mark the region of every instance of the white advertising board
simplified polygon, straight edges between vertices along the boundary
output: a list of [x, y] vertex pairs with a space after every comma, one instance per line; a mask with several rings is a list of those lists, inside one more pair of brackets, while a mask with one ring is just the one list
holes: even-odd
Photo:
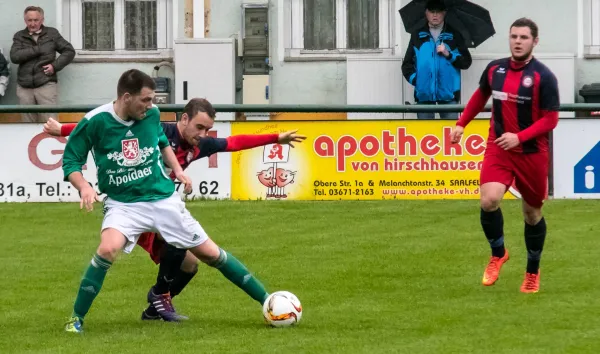
[[[229, 198], [231, 195], [231, 175], [232, 157], [230, 152], [223, 152], [211, 155], [209, 158], [205, 158], [192, 162], [185, 172], [193, 180], [193, 193], [187, 197], [192, 198], [203, 197], [216, 199]], [[221, 138], [225, 138], [231, 135], [231, 123], [225, 122], [215, 122], [213, 129], [209, 133], [210, 136]], [[179, 190], [183, 191], [183, 185]]]
[[[75, 202], [80, 200], [78, 192], [69, 182], [63, 181], [62, 160], [62, 155], [68, 138], [49, 136], [43, 132], [43, 124], [0, 124], [0, 141], [4, 142], [6, 149], [0, 156], [0, 202]], [[211, 198], [229, 198], [231, 193], [231, 153], [219, 153], [192, 163], [186, 171], [193, 182], [193, 193], [186, 198], [206, 197]], [[83, 172], [85, 178], [97, 189], [96, 167], [90, 154]], [[214, 137], [228, 137], [231, 132], [231, 123], [215, 123], [214, 129], [209, 133]], [[183, 185], [178, 189], [183, 196]]]
[[554, 184], [554, 198], [591, 199], [600, 199], [600, 120], [592, 119], [561, 119], [553, 134], [553, 162]]

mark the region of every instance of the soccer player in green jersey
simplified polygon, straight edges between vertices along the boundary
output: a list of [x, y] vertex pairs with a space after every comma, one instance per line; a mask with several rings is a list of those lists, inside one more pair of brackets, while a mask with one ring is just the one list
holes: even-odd
[[[97, 169], [99, 190], [107, 195], [104, 204], [104, 219], [102, 224], [100, 245], [85, 272], [78, 291], [72, 315], [65, 327], [65, 331], [79, 333], [83, 331], [83, 320], [100, 290], [107, 272], [121, 250], [130, 253], [140, 235], [145, 232], [158, 232], [167, 243], [183, 251], [190, 250], [197, 258], [218, 269], [237, 285], [248, 291], [263, 294], [263, 298], [269, 296], [262, 284], [234, 257], [220, 248], [210, 239], [201, 226], [189, 213], [165, 170], [166, 166], [170, 167], [176, 178], [184, 184], [186, 191], [191, 189], [191, 180], [185, 175], [172, 150], [160, 124], [160, 112], [152, 103], [155, 85], [151, 77], [138, 70], [133, 69], [124, 73], [119, 80], [117, 90], [117, 100], [97, 108], [86, 115], [71, 134], [63, 154], [63, 169], [65, 178], [81, 193], [80, 207], [91, 211], [98, 197], [95, 191], [84, 178], [81, 171], [91, 150]], [[172, 308], [170, 294], [157, 295], [161, 301], [154, 306], [164, 306], [175, 321], [179, 315]]]

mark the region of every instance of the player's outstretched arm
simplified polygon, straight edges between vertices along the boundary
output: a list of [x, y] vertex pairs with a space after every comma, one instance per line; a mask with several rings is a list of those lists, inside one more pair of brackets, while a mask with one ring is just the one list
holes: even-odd
[[478, 88], [471, 97], [464, 110], [461, 116], [456, 125], [460, 126], [464, 128], [484, 109], [487, 102], [491, 94], [484, 93], [482, 89]]
[[457, 121], [456, 126], [451, 133], [451, 143], [458, 143], [463, 135], [464, 129], [485, 107], [485, 105], [488, 100], [490, 95], [484, 93], [480, 87], [474, 93], [470, 99], [466, 107], [459, 120]]
[[70, 135], [77, 125], [76, 123], [72, 123], [62, 124], [50, 117], [47, 122], [44, 124], [43, 131], [48, 134], [54, 136], [61, 136], [65, 137]]
[[281, 144], [287, 144], [291, 146], [293, 149], [294, 145], [291, 143], [299, 143], [303, 142], [306, 138], [306, 136], [297, 134], [297, 130], [292, 130], [294, 131], [290, 131], [279, 134], [278, 139], [278, 143]]
[[[232, 152], [251, 149], [254, 148], [270, 144], [278, 143], [279, 134], [261, 134], [253, 135], [247, 134], [249, 135], [235, 135], [222, 139], [221, 139], [224, 144], [215, 144], [215, 146], [220, 145], [220, 149], [217, 151], [212, 151], [212, 153], [217, 152]], [[216, 141], [219, 138], [215, 138]], [[199, 143], [202, 144], [202, 141]]]
[[306, 136], [297, 134], [297, 129], [292, 131], [288, 131], [280, 134], [244, 135], [236, 135], [226, 138], [227, 144], [225, 151], [230, 152], [244, 150], [275, 143], [283, 144], [287, 144], [294, 147], [292, 143], [299, 143], [305, 140]]
[[232, 152], [250, 149], [271, 144], [279, 143], [280, 144], [288, 144], [293, 147], [293, 143], [299, 143], [305, 140], [306, 136], [297, 134], [297, 129], [279, 134], [259, 134], [235, 135], [225, 138], [216, 138], [210, 137], [202, 138], [199, 143], [200, 153], [199, 158], [206, 157], [219, 152]]
[[492, 93], [490, 71], [492, 67], [497, 64], [493, 60], [485, 69], [480, 77], [478, 89], [474, 92], [466, 106], [464, 111], [461, 115], [455, 127], [451, 133], [451, 139], [452, 143], [458, 143], [464, 131], [464, 129], [484, 108]]

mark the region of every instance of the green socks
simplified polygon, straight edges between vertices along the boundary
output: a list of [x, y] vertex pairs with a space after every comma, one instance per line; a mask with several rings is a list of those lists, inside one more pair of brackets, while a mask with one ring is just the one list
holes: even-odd
[[[230, 254], [221, 249], [219, 258], [210, 265], [220, 271], [227, 279], [240, 288], [256, 301], [262, 305], [269, 295], [261, 282], [254, 277], [240, 261]], [[73, 316], [83, 319], [88, 312], [95, 298], [100, 291], [106, 274], [112, 263], [96, 254], [95, 254], [82, 279], [74, 305]]]
[[74, 306], [73, 315], [83, 319], [89, 310], [95, 298], [100, 291], [106, 274], [112, 263], [96, 254], [95, 254], [85, 272], [78, 291]]
[[226, 278], [245, 292], [252, 298], [262, 305], [268, 296], [268, 294], [262, 283], [253, 276], [242, 263], [229, 253], [221, 249], [220, 250], [220, 255], [218, 259], [209, 265], [219, 270]]

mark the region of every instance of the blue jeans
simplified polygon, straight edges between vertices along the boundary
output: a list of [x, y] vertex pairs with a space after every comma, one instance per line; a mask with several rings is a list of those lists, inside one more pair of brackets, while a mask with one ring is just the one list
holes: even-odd
[[[458, 119], [458, 112], [438, 112], [440, 119], [454, 119], [454, 120]], [[434, 119], [435, 117], [435, 112], [418, 112], [417, 114], [417, 118], [420, 119]], [[449, 104], [458, 104], [458, 102], [453, 100], [454, 101], [442, 102], [437, 102], [438, 105]], [[418, 105], [434, 105], [437, 103], [435, 102], [417, 102]]]

